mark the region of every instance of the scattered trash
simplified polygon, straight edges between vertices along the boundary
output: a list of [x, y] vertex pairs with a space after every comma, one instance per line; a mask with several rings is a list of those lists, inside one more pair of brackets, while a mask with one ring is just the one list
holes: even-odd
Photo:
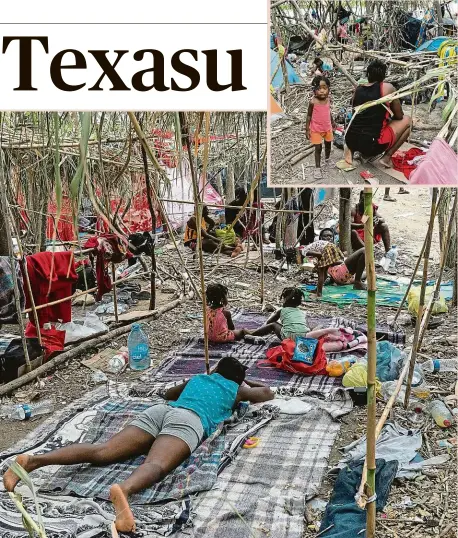
[[33, 417], [53, 412], [54, 406], [50, 400], [44, 400], [35, 404], [27, 404], [0, 406], [0, 418], [7, 418], [11, 420], [27, 420]]
[[108, 332], [109, 328], [106, 324], [99, 320], [98, 316], [93, 313], [87, 313], [83, 322], [78, 322], [78, 320], [56, 325], [56, 330], [65, 331], [65, 343], [71, 343], [98, 333]]
[[256, 437], [251, 437], [247, 439], [243, 445], [243, 448], [248, 449], [257, 447], [260, 441], [260, 438]]
[[112, 359], [117, 356], [125, 356], [127, 361], [128, 353], [127, 348], [123, 347], [124, 348], [118, 349], [107, 348], [88, 359], [82, 361], [82, 364], [94, 371], [100, 371], [108, 373], [119, 373], [117, 372], [111, 372], [109, 368], [109, 364]]
[[122, 352], [109, 359], [106, 369], [107, 373], [118, 374], [123, 372], [127, 366], [128, 360], [128, 352]]
[[411, 412], [408, 417], [408, 420], [413, 424], [417, 425], [422, 423], [425, 419], [424, 409], [422, 405], [418, 404], [414, 404], [414, 405]]
[[[412, 318], [410, 314], [400, 314], [396, 320], [396, 324], [403, 326], [408, 326], [412, 324]], [[387, 316], [387, 321], [388, 325], [393, 326], [395, 322], [395, 315], [390, 315], [392, 316]]]
[[392, 506], [395, 508], [403, 508], [412, 509], [416, 507], [417, 507], [417, 503], [413, 502], [411, 498], [409, 496], [405, 496], [401, 503], [393, 504]]
[[[72, 301], [72, 305], [78, 306], [79, 305], [83, 305], [90, 306], [96, 303], [94, 296], [88, 293], [77, 297]], [[76, 293], [83, 291], [84, 290], [76, 290], [75, 294]]]
[[428, 409], [429, 412], [434, 419], [437, 425], [442, 428], [447, 428], [451, 426], [454, 421], [453, 416], [441, 400], [435, 400], [429, 404]]
[[95, 370], [92, 376], [93, 383], [99, 384], [104, 383], [108, 381], [108, 379], [105, 373], [99, 370]]

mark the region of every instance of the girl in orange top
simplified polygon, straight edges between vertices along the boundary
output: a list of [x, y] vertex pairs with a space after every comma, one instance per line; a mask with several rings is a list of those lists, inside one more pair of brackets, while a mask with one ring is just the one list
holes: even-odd
[[333, 138], [333, 130], [335, 127], [335, 123], [332, 117], [329, 95], [330, 87], [330, 83], [328, 78], [324, 76], [317, 76], [313, 79], [312, 84], [314, 95], [309, 104], [306, 123], [306, 136], [315, 147], [315, 164], [314, 179], [322, 179], [321, 164], [322, 142], [324, 138], [325, 150], [325, 167], [331, 166], [330, 156]]

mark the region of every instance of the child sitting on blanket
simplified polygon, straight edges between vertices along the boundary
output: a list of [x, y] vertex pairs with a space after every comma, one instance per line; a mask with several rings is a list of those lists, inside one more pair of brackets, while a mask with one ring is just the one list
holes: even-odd
[[305, 336], [309, 329], [306, 324], [305, 312], [299, 309], [304, 295], [300, 289], [292, 287], [287, 287], [282, 292], [280, 299], [284, 299], [283, 307], [271, 316], [267, 321], [265, 325], [250, 333], [254, 336], [263, 336], [269, 334], [274, 333], [282, 340], [290, 338], [294, 340], [296, 336]]
[[227, 298], [228, 292], [227, 287], [219, 283], [214, 284], [208, 284], [206, 292], [207, 307], [206, 310], [206, 321], [209, 341], [214, 343], [229, 342], [243, 339], [246, 334], [251, 334], [245, 329], [235, 330], [234, 325], [230, 311], [225, 308], [229, 302]]

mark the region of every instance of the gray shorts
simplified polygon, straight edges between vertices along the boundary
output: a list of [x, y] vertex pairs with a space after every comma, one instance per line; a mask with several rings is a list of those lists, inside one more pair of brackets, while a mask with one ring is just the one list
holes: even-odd
[[200, 417], [192, 411], [182, 408], [173, 407], [166, 404], [156, 404], [142, 412], [139, 416], [129, 424], [135, 426], [145, 431], [150, 434], [155, 438], [159, 435], [169, 435], [177, 437], [185, 442], [189, 447], [191, 453], [195, 450], [202, 440], [204, 433], [202, 423]]

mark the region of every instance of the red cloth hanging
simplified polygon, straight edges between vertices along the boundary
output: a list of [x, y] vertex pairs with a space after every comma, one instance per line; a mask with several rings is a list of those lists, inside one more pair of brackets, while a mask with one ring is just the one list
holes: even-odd
[[111, 292], [112, 286], [111, 278], [108, 273], [108, 260], [118, 264], [126, 258], [132, 257], [132, 255], [120, 241], [119, 237], [114, 234], [100, 234], [102, 235], [91, 237], [84, 245], [84, 249], [92, 248], [96, 249], [96, 269], [97, 287], [98, 287], [96, 299], [99, 301], [105, 293]]
[[[71, 296], [73, 284], [77, 281], [73, 252], [68, 251], [66, 252], [42, 252], [26, 257], [27, 270], [29, 277], [33, 298], [36, 306], [41, 305]], [[60, 303], [37, 310], [40, 327], [49, 322], [57, 322], [60, 320], [65, 323], [71, 321], [71, 299]], [[29, 292], [26, 292], [26, 308], [31, 308], [30, 297]], [[32, 315], [30, 318], [31, 324], [36, 324]], [[27, 280], [24, 276], [24, 286], [27, 287]], [[54, 264], [52, 268], [52, 260], [54, 256]]]

